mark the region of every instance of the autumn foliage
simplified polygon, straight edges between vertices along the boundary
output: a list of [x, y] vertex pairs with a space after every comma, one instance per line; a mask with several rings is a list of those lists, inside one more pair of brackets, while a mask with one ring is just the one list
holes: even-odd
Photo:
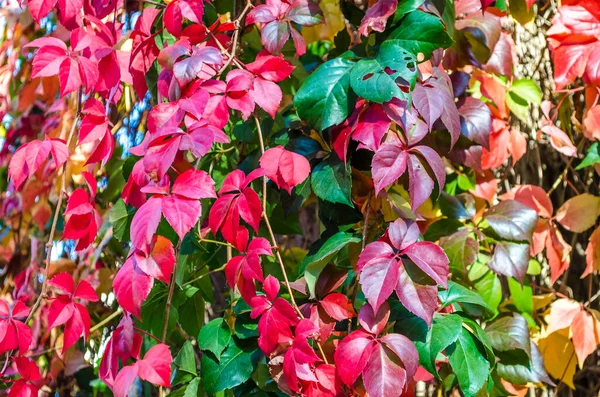
[[[600, 330], [596, 273], [600, 270], [600, 103], [600, 3], [594, 0], [210, 0], [0, 0], [0, 113], [2, 117], [0, 238], [0, 392], [9, 396], [64, 395], [282, 396], [354, 396], [391, 397], [414, 394], [425, 385], [430, 395], [511, 396], [546, 389], [596, 391]], [[519, 31], [536, 29], [543, 37], [539, 65], [522, 64]], [[545, 58], [552, 70], [549, 76], [538, 71]]]

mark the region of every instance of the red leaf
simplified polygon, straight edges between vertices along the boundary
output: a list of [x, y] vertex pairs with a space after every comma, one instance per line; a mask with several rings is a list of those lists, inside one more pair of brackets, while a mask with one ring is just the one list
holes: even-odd
[[401, 267], [398, 282], [396, 288], [396, 292], [401, 303], [411, 312], [426, 321], [429, 326], [432, 320], [434, 311], [438, 308], [437, 287], [433, 286], [424, 286], [416, 283], [411, 279], [406, 271]]
[[32, 336], [30, 328], [23, 322], [29, 313], [29, 308], [19, 301], [17, 301], [12, 308], [3, 300], [0, 300], [0, 354], [13, 350], [18, 350], [19, 354], [24, 354], [28, 350], [32, 343]]
[[376, 312], [393, 292], [397, 282], [399, 273], [398, 269], [400, 264], [396, 258], [393, 249], [386, 242], [375, 242], [366, 246], [362, 252], [357, 263], [357, 270], [360, 274], [360, 282], [364, 294], [368, 301]]
[[292, 188], [303, 182], [308, 176], [310, 172], [310, 165], [304, 156], [285, 150], [281, 145], [264, 152], [259, 161], [260, 165], [266, 172], [266, 176], [274, 182], [279, 187], [284, 189], [291, 195]]
[[152, 288], [154, 282], [153, 278], [142, 271], [136, 264], [134, 257], [129, 257], [117, 273], [113, 281], [113, 289], [117, 300], [120, 306], [126, 311], [135, 315], [139, 318], [142, 304], [149, 294]]
[[363, 379], [365, 388], [371, 397], [386, 397], [403, 393], [406, 386], [407, 376], [406, 370], [396, 362], [393, 359], [388, 349], [385, 348], [384, 345], [377, 343], [374, 348], [363, 372]]
[[145, 273], [153, 278], [158, 279], [168, 284], [170, 280], [173, 269], [176, 262], [174, 250], [173, 246], [170, 240], [162, 236], [154, 236], [154, 240], [155, 240], [149, 253], [144, 252], [147, 250], [138, 250], [134, 253], [135, 263], [138, 268]]
[[373, 350], [375, 349], [377, 344], [372, 335], [364, 331], [359, 330], [353, 332], [341, 340], [335, 352], [334, 358], [341, 381], [348, 386], [352, 386], [356, 381], [365, 368]]
[[329, 316], [338, 321], [340, 321], [354, 317], [356, 315], [349, 299], [345, 295], [338, 293], [329, 294], [319, 302], [321, 306]]
[[380, 334], [385, 328], [387, 326], [390, 314], [390, 307], [388, 303], [384, 302], [375, 314], [371, 305], [363, 305], [359, 313], [358, 320], [360, 325], [368, 332], [374, 335]]
[[394, 183], [401, 176], [406, 172], [408, 157], [408, 153], [396, 135], [391, 133], [386, 140], [384, 144], [379, 147], [374, 156], [372, 162], [372, 172], [375, 188], [376, 195], [386, 187]]
[[181, 198], [176, 195], [172, 195], [162, 199], [162, 211], [167, 221], [173, 228], [182, 241], [185, 236], [197, 222], [201, 214], [201, 206], [199, 200], [190, 200], [185, 198]]
[[393, 15], [398, 5], [398, 0], [378, 0], [376, 3], [369, 7], [362, 20], [358, 31], [361, 35], [368, 36], [371, 29], [378, 32], [383, 32], [385, 28], [388, 18]]
[[140, 249], [151, 243], [159, 224], [161, 218], [162, 204], [162, 198], [156, 196], [151, 198], [139, 208], [132, 219], [130, 235], [133, 246]]
[[97, 301], [98, 297], [92, 287], [83, 279], [76, 288], [72, 277], [69, 273], [59, 273], [50, 280], [48, 284], [56, 288], [63, 293], [54, 298], [49, 299], [51, 303], [49, 308], [48, 317], [49, 327], [52, 328], [65, 324], [63, 350], [64, 353], [71, 346], [83, 335], [85, 340], [89, 332], [90, 324], [90, 318], [88, 313], [84, 306], [74, 301], [74, 299], [83, 299], [91, 301]]
[[33, 360], [23, 357], [14, 357], [13, 360], [16, 365], [18, 373], [22, 377], [14, 382], [8, 393], [8, 397], [32, 397], [38, 395], [38, 392], [41, 385], [41, 378], [39, 369]]
[[519, 185], [514, 187], [508, 192], [500, 196], [500, 200], [515, 200], [533, 209], [541, 216], [547, 218], [552, 218], [553, 212], [553, 204], [545, 191], [540, 187], [533, 185]]

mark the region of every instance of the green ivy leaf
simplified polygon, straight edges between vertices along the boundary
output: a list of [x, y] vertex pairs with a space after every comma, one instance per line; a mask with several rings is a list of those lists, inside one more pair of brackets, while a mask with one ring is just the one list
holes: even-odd
[[441, 352], [457, 340], [462, 328], [462, 321], [461, 317], [453, 314], [447, 315], [442, 315], [435, 313], [433, 320], [432, 325], [429, 331], [425, 342], [416, 341], [415, 344], [419, 352], [420, 364], [429, 372], [439, 377], [435, 364], [436, 359]]
[[174, 391], [168, 394], [169, 397], [196, 397], [205, 395], [201, 383], [201, 378], [197, 377], [192, 379], [189, 384]]
[[394, 98], [406, 100], [410, 98], [409, 92], [414, 88], [417, 75], [417, 64], [415, 56], [402, 47], [397, 40], [392, 41], [386, 41], [381, 45], [376, 58], [366, 58], [359, 61], [352, 70], [350, 78], [351, 87], [357, 95], [372, 102], [381, 103], [387, 102]]
[[222, 353], [231, 341], [231, 333], [227, 325], [222, 318], [218, 318], [211, 321], [202, 328], [198, 336], [198, 342], [201, 349], [210, 351], [219, 361]]
[[197, 375], [195, 358], [194, 349], [190, 341], [188, 339], [184, 344], [174, 360], [174, 363], [178, 366], [179, 370], [187, 372], [194, 375]]
[[513, 278], [508, 278], [508, 285], [511, 297], [517, 309], [523, 313], [533, 314], [533, 293], [532, 288], [528, 279], [527, 278], [522, 286], [517, 280]]
[[600, 147], [598, 142], [594, 142], [589, 148], [586, 155], [582, 161], [576, 168], [577, 171], [584, 168], [590, 166], [600, 163]]
[[350, 88], [350, 73], [356, 63], [349, 58], [354, 54], [348, 53], [339, 57], [327, 62], [317, 68], [303, 83], [294, 98], [294, 103], [300, 117], [306, 121], [308, 125], [320, 131], [331, 126], [339, 124], [345, 120], [353, 109], [356, 97]]
[[484, 275], [473, 283], [476, 291], [490, 307], [495, 314], [498, 307], [502, 300], [502, 286], [500, 280], [497, 275], [488, 269], [486, 265], [478, 263], [474, 264], [474, 267], [478, 265], [482, 268], [486, 270]]
[[323, 237], [313, 246], [318, 246], [319, 241], [323, 244], [314, 252], [310, 253], [305, 257], [300, 266], [300, 273], [303, 272], [311, 298], [315, 298], [315, 286], [318, 278], [324, 268], [337, 253], [350, 243], [356, 243], [361, 241], [361, 238], [350, 233], [344, 232], [339, 232], [325, 239], [324, 243], [322, 243]]
[[449, 346], [446, 350], [449, 362], [456, 375], [460, 388], [466, 397], [475, 397], [479, 391], [483, 388], [487, 381], [489, 376], [490, 364], [481, 352], [476, 343], [472, 334], [463, 327], [457, 338], [456, 342]]
[[480, 295], [454, 282], [450, 281], [448, 283], [448, 289], [439, 291], [438, 295], [442, 303], [442, 307], [446, 307], [452, 304], [458, 303], [474, 305], [486, 310], [492, 311], [492, 310], [483, 299]]
[[424, 54], [425, 60], [430, 58], [433, 51], [439, 48], [447, 48], [452, 45], [452, 41], [440, 19], [437, 16], [418, 10], [408, 13], [405, 18], [401, 21], [400, 26], [393, 31], [388, 38], [388, 41], [392, 40], [399, 46], [412, 53], [416, 57], [420, 53]]
[[123, 242], [128, 240], [130, 232], [129, 230], [130, 226], [135, 210], [128, 210], [125, 202], [120, 198], [114, 205], [109, 214], [109, 219], [112, 225], [113, 229], [113, 235], [118, 241]]
[[477, 258], [477, 255], [479, 251], [479, 245], [472, 232], [467, 229], [462, 229], [440, 241], [440, 245], [444, 250], [450, 261], [449, 265], [452, 273], [464, 279], [466, 278], [467, 268], [473, 264]]
[[540, 106], [542, 99], [542, 95], [541, 91], [534, 81], [530, 79], [519, 79], [521, 80], [514, 81], [508, 90], [506, 98], [506, 103], [509, 108], [520, 120], [525, 121], [529, 114], [529, 105], [532, 104]]
[[[205, 302], [199, 289], [195, 287], [193, 293], [189, 294], [188, 298], [183, 305], [179, 308], [180, 319], [179, 317], [179, 323], [185, 332], [191, 335], [198, 335], [204, 323], [204, 316]], [[189, 291], [192, 292], [191, 288]]]
[[317, 197], [329, 202], [336, 203], [345, 204], [354, 208], [354, 206], [350, 198], [352, 184], [352, 180], [350, 168], [350, 164], [345, 165], [342, 161], [332, 154], [326, 159], [316, 165], [312, 172], [311, 181], [312, 188]]
[[211, 395], [223, 390], [230, 389], [245, 382], [250, 378], [256, 367], [261, 354], [257, 347], [243, 345], [234, 338], [231, 338], [229, 344], [225, 350], [221, 355], [220, 360], [216, 360], [210, 355], [206, 354], [202, 356], [201, 363], [201, 368], [202, 378], [206, 392]]
[[403, 17], [407, 14], [419, 8], [426, 0], [400, 0], [393, 17], [393, 24], [397, 23]]

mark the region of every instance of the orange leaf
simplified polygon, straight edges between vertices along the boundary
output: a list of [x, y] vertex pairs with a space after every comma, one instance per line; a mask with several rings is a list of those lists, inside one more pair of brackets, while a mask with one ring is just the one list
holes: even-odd
[[600, 140], [600, 105], [596, 105], [587, 112], [586, 116], [583, 121], [584, 130], [584, 134], [587, 139], [594, 140]]
[[585, 251], [586, 257], [586, 261], [587, 265], [585, 270], [581, 277], [583, 278], [590, 274], [595, 270], [600, 270], [600, 227], [597, 227], [590, 237], [587, 247]]

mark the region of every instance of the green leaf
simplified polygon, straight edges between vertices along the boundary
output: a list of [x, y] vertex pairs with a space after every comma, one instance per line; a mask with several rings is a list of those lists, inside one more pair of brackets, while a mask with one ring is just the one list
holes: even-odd
[[128, 211], [127, 207], [123, 200], [119, 199], [114, 205], [109, 214], [109, 219], [112, 225], [113, 229], [113, 235], [118, 241], [123, 242], [129, 239], [129, 230], [132, 218], [135, 212], [134, 210]]
[[344, 232], [339, 232], [325, 240], [325, 241], [314, 253], [310, 253], [305, 257], [300, 266], [300, 273], [304, 272], [304, 275], [310, 294], [311, 299], [315, 297], [315, 286], [318, 278], [322, 271], [329, 262], [341, 249], [351, 243], [357, 243], [361, 241], [361, 238], [350, 233]]
[[410, 52], [417, 57], [419, 53], [423, 54], [425, 60], [429, 59], [433, 51], [439, 48], [447, 48], [451, 46], [452, 41], [440, 19], [437, 16], [418, 10], [409, 13], [401, 22], [400, 26], [391, 33], [387, 41], [393, 40], [399, 46]]
[[455, 219], [446, 218], [442, 218], [428, 226], [423, 238], [427, 241], [432, 241], [434, 242], [439, 240], [443, 237], [448, 236], [454, 233], [465, 225], [460, 221]]
[[448, 290], [440, 290], [438, 294], [442, 304], [442, 307], [446, 307], [452, 304], [459, 303], [465, 303], [475, 305], [487, 310], [492, 310], [483, 299], [476, 293], [454, 282], [448, 281]]
[[487, 268], [484, 264], [477, 263], [473, 266], [479, 265], [486, 270], [484, 276], [475, 281], [474, 284], [475, 289], [492, 310], [496, 314], [497, 309], [502, 300], [502, 286], [500, 280], [497, 275]]
[[600, 147], [598, 142], [594, 142], [589, 148], [586, 155], [582, 161], [576, 168], [577, 171], [584, 168], [590, 166], [600, 163]]
[[393, 23], [397, 22], [403, 17], [407, 14], [419, 8], [426, 0], [400, 0], [393, 17]]
[[350, 164], [346, 165], [334, 155], [332, 153], [328, 158], [316, 165], [312, 172], [311, 183], [313, 191], [319, 198], [332, 203], [336, 203], [345, 204], [349, 206], [354, 207], [350, 197], [352, 182]]
[[180, 319], [179, 317], [179, 322], [184, 331], [190, 335], [198, 335], [204, 323], [204, 316], [205, 302], [199, 289], [196, 288], [194, 293], [180, 306], [179, 311]]
[[449, 362], [457, 377], [459, 386], [466, 397], [475, 397], [477, 393], [481, 390], [486, 383], [489, 375], [490, 365], [478, 347], [472, 334], [465, 328], [462, 328], [455, 343], [449, 346], [446, 350]]
[[447, 315], [441, 315], [436, 313], [433, 319], [432, 326], [428, 333], [427, 338], [425, 343], [416, 341], [415, 344], [419, 352], [420, 360], [420, 364], [429, 372], [437, 376], [438, 374], [435, 364], [437, 356], [450, 345], [456, 341], [462, 329], [462, 321], [461, 317], [453, 314]]
[[317, 68], [303, 83], [294, 98], [294, 103], [300, 117], [306, 121], [308, 125], [320, 131], [331, 126], [339, 124], [345, 120], [353, 109], [356, 97], [350, 88], [350, 73], [356, 63], [350, 59], [351, 52], [346, 57], [342, 56], [327, 62]]
[[211, 321], [202, 328], [198, 336], [198, 342], [201, 349], [210, 351], [219, 360], [223, 351], [231, 341], [231, 333], [227, 325], [222, 318], [218, 318]]
[[[352, 70], [350, 78], [351, 87], [356, 94], [367, 100], [378, 103], [382, 103], [387, 102], [394, 98], [406, 100], [410, 99], [409, 91], [413, 89], [417, 75], [417, 64], [415, 56], [402, 47], [396, 40], [392, 41], [386, 41], [381, 45], [378, 53], [375, 58], [367, 58], [360, 60]], [[400, 86], [405, 86], [402, 90]]]
[[519, 79], [521, 80], [514, 81], [508, 91], [506, 98], [506, 103], [511, 111], [522, 121], [526, 120], [529, 114], [529, 105], [532, 104], [540, 106], [542, 99], [542, 95], [541, 91], [533, 80], [527, 79]]
[[168, 394], [169, 397], [200, 397], [205, 395], [201, 385], [201, 378], [196, 377], [190, 381], [189, 384], [174, 391]]
[[219, 361], [207, 354], [203, 355], [201, 361], [201, 367], [202, 379], [207, 394], [214, 394], [219, 391], [230, 389], [243, 383], [249, 379], [256, 368], [258, 360], [261, 354], [257, 348], [253, 346], [244, 346], [232, 338], [225, 351], [222, 353]]
[[497, 371], [500, 376], [513, 384], [522, 385], [529, 383], [535, 383], [544, 382], [550, 385], [554, 385], [552, 381], [545, 370], [543, 358], [538, 348], [534, 342], [530, 340], [531, 360], [527, 359], [517, 358], [513, 356], [503, 356], [497, 366]]
[[441, 240], [440, 244], [450, 261], [449, 265], [452, 273], [464, 279], [466, 278], [467, 268], [473, 264], [477, 258], [477, 255], [479, 251], [479, 245], [477, 241], [470, 230], [463, 229]]
[[194, 349], [190, 341], [188, 339], [184, 344], [174, 360], [174, 362], [182, 372], [183, 371], [187, 372], [191, 374], [197, 375], [195, 358]]
[[526, 278], [524, 283], [522, 286], [515, 278], [508, 278], [508, 285], [511, 297], [517, 309], [523, 313], [533, 314], [533, 293], [532, 288], [530, 285], [529, 279]]
[[236, 316], [236, 319], [234, 327], [234, 331], [236, 336], [241, 339], [245, 339], [258, 337], [258, 325], [256, 320], [251, 320], [250, 313], [246, 312]]

